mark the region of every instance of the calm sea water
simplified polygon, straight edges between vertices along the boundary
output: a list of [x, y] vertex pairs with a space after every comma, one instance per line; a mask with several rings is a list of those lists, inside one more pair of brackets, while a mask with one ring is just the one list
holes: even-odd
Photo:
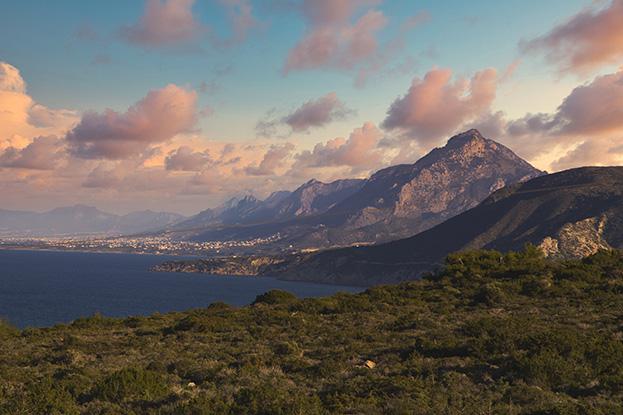
[[157, 312], [177, 311], [206, 306], [213, 302], [219, 301], [238, 306], [251, 303], [257, 295], [272, 289], [286, 290], [300, 297], [313, 297], [330, 295], [338, 291], [357, 292], [360, 288], [284, 281], [269, 278], [227, 277], [198, 274], [149, 272], [149, 267], [172, 258], [166, 256], [36, 251], [0, 251], [0, 316], [18, 327], [37, 327], [69, 322], [79, 317], [91, 315], [98, 312], [106, 316], [124, 317], [134, 315], [145, 315]]

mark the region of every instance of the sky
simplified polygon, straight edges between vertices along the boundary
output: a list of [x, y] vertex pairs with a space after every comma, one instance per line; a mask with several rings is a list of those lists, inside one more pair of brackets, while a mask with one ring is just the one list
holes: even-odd
[[623, 0], [476, 1], [360, 0], [45, 0], [0, 1], [0, 209], [43, 211], [60, 206], [86, 203], [117, 214], [146, 209], [193, 214], [236, 196], [251, 194], [261, 199], [278, 190], [292, 190], [312, 178], [324, 181], [350, 177], [366, 177], [382, 167], [413, 162], [432, 149], [443, 145], [454, 134], [476, 127], [487, 137], [506, 145], [535, 166], [551, 172], [586, 165], [620, 165], [623, 157]]

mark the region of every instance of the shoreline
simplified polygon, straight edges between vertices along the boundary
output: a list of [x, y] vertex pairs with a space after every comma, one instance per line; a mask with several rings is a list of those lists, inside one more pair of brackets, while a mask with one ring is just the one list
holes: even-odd
[[195, 254], [158, 253], [154, 252], [134, 251], [104, 250], [69, 249], [55, 248], [45, 247], [47, 248], [41, 248], [34, 246], [23, 247], [0, 245], [0, 251], [27, 251], [34, 252], [38, 251], [49, 252], [78, 253], [108, 254], [144, 255], [169, 257], [184, 258], [201, 259], [206, 257]]

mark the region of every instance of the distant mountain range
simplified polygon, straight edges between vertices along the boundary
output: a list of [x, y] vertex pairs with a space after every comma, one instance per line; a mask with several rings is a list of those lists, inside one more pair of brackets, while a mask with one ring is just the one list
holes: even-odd
[[218, 208], [205, 210], [188, 219], [168, 228], [169, 231], [189, 231], [197, 230], [201, 231], [211, 227], [234, 225], [248, 225], [284, 221], [320, 214], [325, 212], [336, 204], [359, 190], [366, 181], [357, 179], [336, 180], [331, 183], [325, 183], [315, 180], [310, 180], [292, 192], [288, 191], [280, 191], [272, 193], [268, 198], [262, 201], [250, 195], [240, 198], [233, 198]]
[[581, 257], [592, 253], [601, 248], [623, 248], [623, 167], [586, 167], [535, 178], [527, 182], [508, 186], [495, 192], [479, 205], [415, 236], [375, 246], [330, 250], [308, 256], [299, 261], [269, 272], [287, 279], [320, 281], [341, 284], [369, 285], [415, 278], [423, 271], [432, 269], [449, 253], [462, 250], [485, 248], [505, 251], [520, 249], [527, 243], [536, 244], [550, 256], [561, 257]]
[[43, 213], [20, 211], [0, 210], [0, 235], [43, 236], [77, 235], [82, 234], [92, 235], [97, 234], [115, 235], [120, 234], [133, 234], [155, 229], [160, 229], [166, 226], [184, 220], [184, 216], [175, 213], [161, 212], [154, 212], [149, 210], [136, 212], [121, 216], [101, 211], [94, 207], [81, 205], [57, 208]]
[[0, 211], [0, 232], [7, 233], [16, 232], [31, 235], [90, 234], [120, 234], [167, 235], [175, 240], [206, 241], [254, 239], [280, 235], [279, 241], [257, 248], [275, 252], [290, 246], [295, 249], [322, 248], [380, 243], [411, 236], [434, 226], [477, 205], [494, 191], [510, 184], [525, 181], [544, 174], [516, 155], [509, 148], [483, 137], [476, 129], [451, 137], [444, 147], [435, 149], [413, 164], [397, 165], [380, 170], [367, 179], [346, 179], [325, 183], [312, 179], [293, 191], [277, 191], [264, 200], [260, 200], [251, 195], [232, 199], [217, 208], [207, 209], [187, 219], [175, 214], [146, 211], [122, 216], [107, 213], [82, 205], [57, 209], [43, 213]]
[[178, 239], [195, 241], [245, 239], [267, 236], [278, 233], [282, 236], [280, 245], [298, 248], [318, 248], [382, 242], [413, 235], [477, 205], [492, 192], [507, 185], [527, 180], [544, 174], [500, 144], [485, 138], [476, 130], [471, 130], [451, 138], [444, 147], [435, 149], [413, 164], [399, 165], [380, 170], [365, 180], [340, 180], [326, 184], [315, 180], [309, 181], [293, 192], [277, 192], [263, 202], [249, 196], [239, 200], [233, 200], [220, 208], [206, 211], [168, 228], [166, 232]]

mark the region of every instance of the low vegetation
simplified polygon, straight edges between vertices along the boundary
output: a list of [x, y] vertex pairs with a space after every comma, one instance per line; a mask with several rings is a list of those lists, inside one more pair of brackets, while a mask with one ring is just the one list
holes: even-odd
[[419, 281], [372, 288], [358, 295], [340, 294], [326, 298], [301, 300], [281, 291], [260, 295], [251, 306], [236, 309], [220, 303], [188, 312], [117, 319], [95, 316], [52, 328], [16, 330], [5, 323], [0, 324], [0, 413], [13, 414], [399, 414], [623, 414], [623, 254], [603, 251], [583, 260], [547, 261], [533, 246], [521, 252], [505, 254], [493, 251], [478, 251], [449, 255], [444, 269]]

